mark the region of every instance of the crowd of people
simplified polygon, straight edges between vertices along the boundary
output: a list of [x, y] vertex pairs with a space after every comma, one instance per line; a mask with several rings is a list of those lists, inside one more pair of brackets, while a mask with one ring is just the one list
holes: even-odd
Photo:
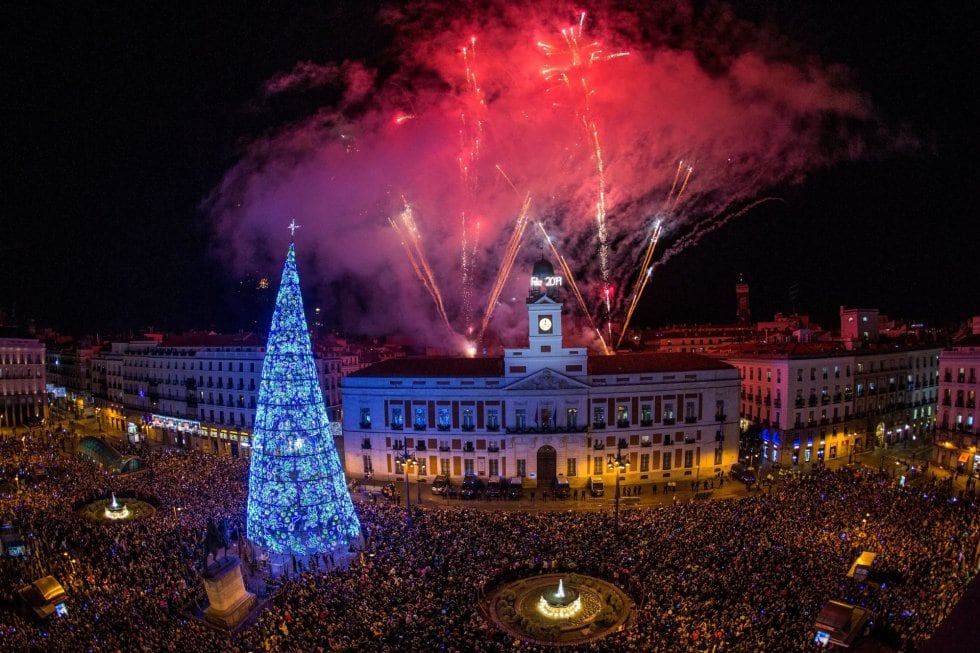
[[[586, 571], [623, 587], [636, 603], [629, 627], [577, 648], [584, 651], [813, 651], [813, 619], [828, 600], [837, 599], [872, 609], [877, 635], [895, 650], [912, 651], [935, 631], [977, 571], [978, 509], [973, 501], [951, 500], [945, 488], [927, 481], [904, 489], [878, 470], [823, 471], [808, 479], [787, 479], [771, 493], [754, 493], [745, 499], [686, 502], [621, 512], [619, 533], [609, 512], [562, 510], [543, 512], [481, 510], [462, 506], [414, 508], [411, 528], [406, 523], [404, 506], [392, 501], [357, 501], [365, 539], [360, 552], [347, 567], [322, 565], [289, 576], [233, 636], [217, 631], [194, 617], [202, 597], [202, 541], [209, 520], [242, 525], [247, 494], [247, 461], [184, 451], [154, 452], [153, 472], [114, 477], [60, 450], [55, 435], [25, 443], [0, 443], [3, 460], [52, 470], [25, 483], [18, 492], [0, 494], [0, 518], [31, 534], [35, 555], [28, 561], [2, 560], [0, 649], [24, 651], [426, 651], [544, 651], [546, 647], [522, 641], [494, 626], [479, 605], [498, 579], [554, 571]], [[13, 612], [13, 592], [41, 571], [55, 575], [69, 590], [68, 615], [36, 624]], [[79, 500], [106, 496], [111, 491], [155, 497], [159, 510], [149, 518], [118, 524], [93, 524], [78, 516]], [[874, 551], [884, 583], [847, 577], [852, 560], [863, 550]]]
[[[138, 651], [187, 650], [192, 644], [204, 651], [227, 651], [227, 643], [185, 612], [202, 591], [203, 537], [209, 519], [240, 520], [247, 494], [247, 461], [178, 451], [154, 451], [153, 473], [114, 475], [68, 451], [64, 444], [78, 441], [65, 431], [55, 430], [2, 441], [0, 451], [5, 471], [17, 470], [20, 492], [0, 494], [0, 522], [13, 525], [27, 537], [29, 557], [21, 558], [4, 557], [0, 563], [0, 597], [4, 618], [0, 620], [0, 651]], [[37, 624], [17, 614], [16, 590], [48, 573], [60, 581], [68, 593], [67, 615]], [[85, 502], [108, 497], [113, 491], [119, 496], [140, 496], [154, 499], [158, 509], [152, 517], [111, 524], [95, 523], [84, 518], [78, 510]], [[127, 454], [145, 453], [129, 445], [115, 445]]]

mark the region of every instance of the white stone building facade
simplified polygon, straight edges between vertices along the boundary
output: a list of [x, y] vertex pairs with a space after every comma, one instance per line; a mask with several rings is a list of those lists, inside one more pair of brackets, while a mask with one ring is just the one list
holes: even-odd
[[343, 380], [344, 447], [346, 472], [354, 478], [404, 479], [399, 457], [408, 450], [418, 463], [409, 470], [413, 480], [429, 483], [437, 475], [446, 475], [456, 484], [466, 475], [520, 479], [524, 486], [549, 489], [556, 479], [567, 480], [572, 488], [584, 487], [591, 476], [601, 478], [608, 486], [615, 483], [614, 459], [629, 462], [620, 478], [626, 485], [707, 480], [737, 461], [738, 441], [737, 405], [739, 382], [736, 369], [723, 362], [694, 354], [635, 354], [611, 356], [590, 355], [585, 347], [564, 347], [562, 332], [562, 305], [548, 285], [562, 283], [545, 261], [537, 263], [528, 300], [528, 347], [505, 349], [503, 357], [464, 358], [437, 357], [389, 359], [353, 373]]

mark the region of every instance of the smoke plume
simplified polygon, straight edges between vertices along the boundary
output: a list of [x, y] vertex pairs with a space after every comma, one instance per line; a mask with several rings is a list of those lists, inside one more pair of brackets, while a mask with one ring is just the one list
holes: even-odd
[[[803, 180], [809, 172], [837, 161], [865, 156], [883, 132], [869, 99], [852, 85], [847, 70], [799, 51], [773, 31], [742, 22], [721, 4], [699, 12], [686, 2], [652, 3], [637, 1], [630, 11], [620, 2], [595, 2], [584, 14], [566, 3], [467, 2], [423, 3], [382, 13], [378, 20], [396, 35], [384, 66], [357, 62], [302, 62], [264, 84], [263, 99], [325, 85], [336, 87], [338, 100], [251, 142], [206, 201], [220, 245], [239, 269], [250, 268], [258, 256], [285, 252], [290, 218], [303, 225], [296, 237], [299, 257], [316, 264], [304, 271], [304, 282], [340, 329], [365, 333], [408, 333], [435, 343], [447, 343], [447, 330], [425, 281], [411, 261], [406, 238], [417, 237], [455, 333], [479, 325], [524, 197], [530, 195], [530, 221], [541, 221], [578, 280], [593, 316], [599, 313], [604, 283], [613, 286], [612, 317], [620, 320], [655, 220], [664, 221], [664, 236], [657, 259], [687, 246], [778, 186]], [[548, 252], [537, 229], [528, 229], [500, 302], [524, 299], [531, 261]], [[512, 310], [499, 310], [490, 323], [491, 332], [523, 331], [526, 327]], [[603, 202], [609, 269], [601, 270], [597, 204]], [[418, 231], [407, 235], [390, 224], [409, 205]], [[581, 310], [567, 291], [565, 305], [588, 331]]]

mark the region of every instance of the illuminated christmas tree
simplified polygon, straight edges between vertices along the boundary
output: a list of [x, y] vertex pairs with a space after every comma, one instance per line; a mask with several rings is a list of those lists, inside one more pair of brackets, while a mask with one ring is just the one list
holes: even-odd
[[247, 517], [247, 534], [252, 544], [273, 553], [303, 555], [322, 553], [347, 544], [360, 535], [360, 529], [331, 433], [315, 365], [302, 302], [293, 244], [290, 244], [272, 320], [259, 391], [250, 465]]

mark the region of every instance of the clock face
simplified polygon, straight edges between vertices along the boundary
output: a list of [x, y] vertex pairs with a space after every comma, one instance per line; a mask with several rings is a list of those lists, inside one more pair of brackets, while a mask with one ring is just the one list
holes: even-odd
[[540, 332], [545, 333], [550, 333], [552, 329], [553, 324], [551, 318], [545, 316], [540, 318], [538, 324]]

